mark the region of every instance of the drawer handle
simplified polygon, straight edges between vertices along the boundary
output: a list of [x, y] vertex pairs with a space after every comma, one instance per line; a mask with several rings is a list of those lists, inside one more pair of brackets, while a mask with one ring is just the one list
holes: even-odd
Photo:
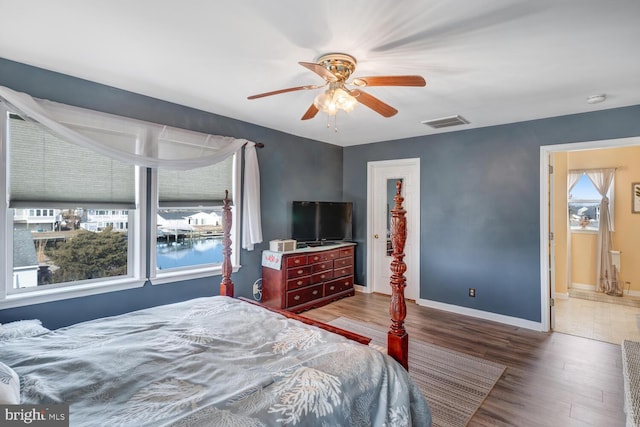
[[294, 300], [296, 300], [296, 301], [300, 299], [301, 298], [300, 295], [296, 295], [295, 297], [294, 295]]
[[296, 264], [299, 264], [301, 262], [299, 261], [301, 260], [298, 259], [294, 260], [295, 265]]
[[299, 270], [298, 269], [297, 274], [301, 274], [305, 271], [303, 270]]
[[324, 273], [323, 275], [320, 276], [321, 279], [324, 279], [325, 277]]
[[318, 294], [318, 290], [314, 290], [312, 293], [313, 295], [317, 295]]
[[302, 282], [301, 280], [297, 282], [297, 285], [302, 285], [303, 284], [303, 280]]
[[329, 286], [331, 287], [328, 289], [333, 290], [335, 289], [335, 286]]
[[314, 261], [316, 261], [320, 259], [318, 258], [320, 257], [316, 256], [314, 257]]

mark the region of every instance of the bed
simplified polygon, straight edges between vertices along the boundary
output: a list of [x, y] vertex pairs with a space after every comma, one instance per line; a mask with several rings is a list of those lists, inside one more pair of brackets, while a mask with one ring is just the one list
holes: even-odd
[[[52, 331], [47, 330], [35, 319], [0, 326], [0, 396], [20, 381], [19, 396], [21, 404], [69, 404], [70, 426], [268, 426], [273, 425], [316, 426], [428, 426], [431, 422], [430, 410], [420, 391], [409, 377], [400, 354], [399, 360], [364, 344], [367, 338], [292, 314], [276, 312], [233, 296], [233, 284], [230, 279], [229, 203], [225, 207], [225, 256], [220, 294], [85, 322]], [[392, 321], [389, 350], [395, 344], [401, 351], [408, 339], [403, 327], [402, 297], [398, 294], [391, 303]], [[402, 264], [396, 264], [397, 274], [402, 275]]]

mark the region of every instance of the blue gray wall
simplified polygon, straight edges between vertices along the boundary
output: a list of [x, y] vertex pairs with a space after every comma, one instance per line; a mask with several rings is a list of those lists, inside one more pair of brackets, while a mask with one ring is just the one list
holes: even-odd
[[[197, 131], [246, 139], [265, 144], [265, 148], [257, 150], [261, 173], [261, 198], [264, 243], [256, 246], [254, 251], [240, 251], [241, 270], [232, 276], [238, 296], [252, 297], [252, 283], [261, 276], [261, 250], [268, 248], [269, 240], [290, 237], [290, 206], [292, 200], [342, 200], [342, 148], [336, 146], [297, 137], [232, 119], [132, 93], [0, 58], [0, 85], [38, 97], [76, 106]], [[0, 310], [0, 323], [27, 318], [40, 318], [48, 328], [55, 328], [77, 322], [201, 296], [217, 295], [219, 291], [220, 275], [212, 278], [194, 280], [171, 284], [155, 285], [148, 283], [142, 288], [10, 309]]]
[[[267, 147], [258, 151], [261, 174], [264, 243], [251, 252], [241, 251], [242, 269], [233, 275], [238, 295], [250, 296], [253, 282], [260, 277], [260, 254], [271, 239], [288, 237], [290, 233], [290, 204], [292, 200], [348, 200], [354, 202], [354, 240], [359, 244], [356, 253], [356, 283], [366, 285], [366, 169], [368, 161], [419, 157], [421, 161], [421, 298], [540, 322], [539, 171], [539, 146], [640, 135], [640, 106], [630, 107], [487, 128], [344, 148], [300, 138], [257, 126], [5, 60], [0, 59], [0, 84], [35, 96], [69, 104], [203, 132], [237, 137], [265, 143]], [[154, 286], [147, 284], [143, 288], [0, 311], [0, 323], [23, 318], [40, 318], [50, 329], [79, 321], [217, 293], [220, 281], [218, 277]], [[477, 298], [467, 297], [468, 287], [477, 288]]]
[[[348, 147], [344, 151], [344, 199], [354, 201], [354, 233], [358, 242], [356, 283], [366, 284], [366, 192], [367, 162], [403, 158], [420, 158], [421, 177], [420, 242], [421, 257], [420, 298], [539, 322], [540, 318], [540, 146], [585, 141], [627, 137], [640, 135], [640, 105], [602, 111], [395, 141]], [[477, 298], [468, 297], [469, 287], [477, 288]]]

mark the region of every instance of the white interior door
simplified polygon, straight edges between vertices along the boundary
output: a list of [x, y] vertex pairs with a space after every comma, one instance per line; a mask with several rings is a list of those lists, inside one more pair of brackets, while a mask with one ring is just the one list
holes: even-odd
[[386, 294], [391, 294], [390, 281], [390, 270], [391, 256], [389, 239], [390, 211], [395, 206], [396, 181], [402, 180], [402, 195], [405, 199], [403, 205], [407, 213], [407, 241], [405, 247], [405, 261], [407, 268], [405, 275], [407, 282], [405, 293], [405, 298], [415, 300], [419, 299], [420, 258], [419, 253], [420, 219], [420, 164], [419, 159], [401, 159], [395, 160], [372, 162], [368, 162], [368, 204], [367, 271], [368, 281], [367, 286], [370, 291]]

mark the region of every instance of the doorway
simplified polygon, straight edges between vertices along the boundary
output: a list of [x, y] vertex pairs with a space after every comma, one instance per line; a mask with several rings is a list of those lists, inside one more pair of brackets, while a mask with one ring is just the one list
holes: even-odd
[[419, 299], [420, 253], [420, 158], [367, 162], [367, 189], [367, 278], [367, 292], [375, 292], [390, 295], [391, 289], [389, 284], [391, 255], [388, 250], [390, 211], [394, 206], [395, 186], [399, 179], [402, 183], [402, 195], [404, 199], [403, 206], [406, 211], [407, 227], [407, 239], [405, 247], [405, 261], [407, 265], [406, 278], [405, 298], [416, 301]]
[[[581, 283], [595, 283], [595, 272], [592, 279], [585, 281], [567, 274], [568, 280], [562, 280], [562, 269], [568, 270], [573, 264], [566, 257], [567, 239], [576, 240], [569, 229], [562, 230], [554, 227], [554, 209], [557, 214], [557, 220], [566, 221], [566, 186], [564, 192], [558, 186], [558, 194], [553, 195], [553, 179], [561, 183], [566, 182], [567, 165], [562, 169], [562, 162], [553, 162], [554, 157], [560, 159], [568, 152], [576, 152], [572, 156], [579, 154], [607, 158], [606, 153], [613, 153], [616, 149], [627, 150], [640, 144], [640, 137], [618, 139], [546, 146], [541, 147], [541, 170], [540, 177], [541, 201], [540, 205], [541, 227], [541, 316], [542, 330], [548, 331], [552, 330], [620, 344], [625, 329], [636, 336], [638, 332], [636, 316], [623, 306], [618, 309], [609, 302], [595, 298], [588, 300], [569, 297], [571, 285], [579, 288]], [[629, 209], [628, 189], [629, 183], [627, 178], [627, 182], [616, 182], [616, 193], [620, 195], [619, 200], [615, 201], [614, 210], [623, 209], [626, 215]], [[597, 167], [620, 167], [619, 162], [610, 160], [604, 164], [600, 163]], [[555, 271], [560, 268], [559, 287], [554, 286]], [[620, 237], [627, 230], [621, 223], [619, 229], [614, 223], [614, 231], [617, 227]], [[588, 169], [588, 167], [580, 165], [578, 169]], [[553, 174], [548, 174], [553, 163]], [[610, 326], [601, 326], [609, 322]], [[616, 333], [609, 333], [608, 328]], [[574, 160], [572, 168], [577, 164]]]

